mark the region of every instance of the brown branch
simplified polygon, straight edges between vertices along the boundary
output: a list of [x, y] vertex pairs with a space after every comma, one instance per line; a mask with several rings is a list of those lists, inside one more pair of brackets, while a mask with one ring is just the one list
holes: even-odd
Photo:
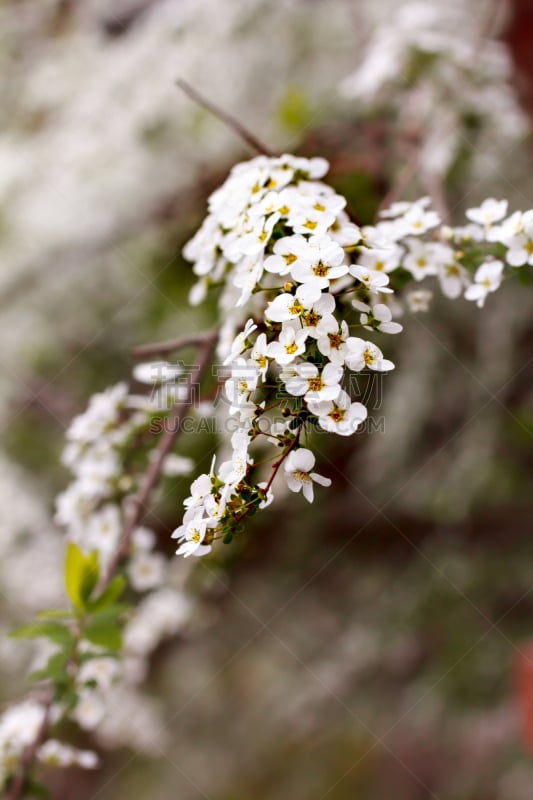
[[233, 116], [216, 105], [202, 95], [192, 86], [182, 79], [176, 81], [177, 86], [182, 89], [187, 96], [199, 105], [204, 108], [215, 116], [231, 129], [250, 147], [257, 152], [268, 156], [272, 156], [276, 154], [251, 132], [238, 120]]
[[[165, 459], [171, 450], [180, 431], [183, 418], [192, 405], [194, 399], [192, 395], [188, 400], [175, 406], [171, 415], [167, 418], [168, 428], [162, 437], [153, 460], [150, 464], [143, 481], [136, 495], [130, 499], [125, 515], [124, 527], [119, 545], [110, 563], [106, 574], [100, 586], [101, 590], [105, 589], [116, 573], [121, 563], [128, 555], [132, 533], [144, 516], [147, 504], [160, 476]], [[191, 377], [191, 386], [199, 383], [212, 356], [217, 336], [216, 332], [212, 332], [201, 339], [203, 347], [199, 363]]]
[[178, 338], [157, 343], [139, 346], [133, 349], [132, 354], [134, 358], [139, 359], [150, 358], [155, 356], [168, 354], [187, 347], [198, 346], [204, 345], [209, 342], [217, 335], [215, 331], [202, 332], [204, 333], [186, 335]]
[[[185, 414], [191, 407], [194, 399], [192, 393], [188, 400], [175, 406], [172, 413], [168, 418], [169, 426], [161, 440], [143, 481], [136, 496], [132, 499], [126, 512], [124, 526], [119, 545], [99, 587], [101, 591], [107, 587], [119, 568], [124, 558], [128, 555], [132, 533], [143, 517], [149, 500], [161, 474], [164, 462], [181, 430], [181, 423]], [[54, 693], [52, 688], [42, 703], [45, 709], [43, 721], [34, 740], [24, 751], [17, 770], [7, 790], [5, 800], [21, 800], [28, 776], [34, 764], [39, 748], [47, 740], [50, 724], [50, 710], [54, 700]], [[197, 345], [202, 347], [201, 356], [197, 367], [191, 376], [191, 387], [199, 383], [211, 359], [217, 337], [217, 331], [195, 336], [184, 337], [178, 346]]]

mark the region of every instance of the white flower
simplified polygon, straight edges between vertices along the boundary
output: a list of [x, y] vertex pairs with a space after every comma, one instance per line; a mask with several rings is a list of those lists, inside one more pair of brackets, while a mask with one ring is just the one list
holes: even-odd
[[162, 471], [165, 476], [174, 477], [190, 474], [194, 468], [194, 461], [190, 458], [171, 453], [166, 456], [163, 464]]
[[335, 309], [335, 298], [329, 293], [321, 293], [317, 301], [312, 304], [310, 308], [304, 312], [300, 318], [303, 323], [306, 335], [317, 339], [329, 333], [335, 333], [338, 329], [338, 323], [333, 313]]
[[381, 271], [388, 273], [394, 270], [399, 266], [402, 253], [402, 249], [397, 245], [393, 244], [389, 249], [366, 249], [361, 252], [358, 257], [358, 263], [364, 267], [371, 271]]
[[185, 507], [189, 509], [202, 508], [205, 498], [210, 495], [212, 488], [212, 474], [202, 474], [192, 482], [190, 489], [191, 494], [184, 502]]
[[484, 200], [480, 207], [471, 208], [466, 211], [467, 218], [480, 225], [489, 226], [503, 219], [507, 212], [508, 204], [507, 200], [503, 200], [499, 201], [493, 198], [489, 198]]
[[99, 763], [98, 755], [92, 751], [78, 749], [54, 739], [48, 739], [44, 744], [40, 746], [37, 752], [37, 757], [40, 762], [46, 764], [47, 766], [64, 768], [72, 765], [76, 765], [86, 769], [93, 769], [97, 767]]
[[430, 197], [425, 196], [414, 202], [406, 201], [398, 201], [394, 202], [386, 209], [380, 210], [380, 216], [384, 218], [395, 218], [404, 215], [415, 207], [422, 209], [427, 208], [431, 202]]
[[92, 515], [88, 523], [86, 537], [80, 543], [85, 551], [96, 550], [105, 561], [113, 554], [119, 542], [122, 530], [122, 519], [120, 511], [116, 505], [109, 503]]
[[78, 441], [88, 443], [100, 438], [108, 428], [116, 424], [120, 411], [123, 407], [127, 397], [128, 389], [126, 383], [120, 383], [90, 397], [88, 409], [82, 414], [74, 418], [65, 436], [71, 441]]
[[401, 218], [401, 222], [407, 235], [421, 235], [440, 224], [440, 216], [434, 211], [425, 211], [420, 204], [415, 203], [411, 207]]
[[392, 289], [388, 288], [389, 278], [387, 274], [382, 271], [371, 270], [359, 264], [356, 264], [350, 267], [349, 272], [366, 288], [373, 293], [387, 293], [392, 292]]
[[437, 274], [437, 267], [434, 249], [432, 249], [428, 243], [417, 239], [410, 238], [405, 241], [408, 247], [408, 252], [404, 258], [402, 266], [412, 274], [415, 280], [420, 281], [428, 276]]
[[328, 488], [331, 484], [331, 480], [311, 471], [315, 464], [315, 456], [311, 451], [305, 448], [291, 451], [285, 461], [284, 468], [288, 487], [291, 491], [296, 492], [303, 491], [304, 496], [309, 502], [313, 502], [313, 481]]
[[431, 301], [433, 297], [433, 292], [429, 290], [420, 289], [411, 291], [406, 294], [406, 299], [409, 310], [413, 313], [424, 312], [429, 311]]
[[259, 372], [255, 364], [248, 362], [240, 358], [231, 366], [231, 377], [225, 383], [225, 391], [227, 398], [230, 402], [230, 415], [239, 409], [241, 405], [249, 400], [251, 395], [257, 387], [259, 376]]
[[349, 337], [349, 330], [348, 325], [345, 320], [342, 320], [339, 327], [335, 330], [322, 335], [318, 338], [317, 343], [318, 348], [321, 353], [330, 359], [331, 362], [337, 364], [343, 364], [347, 350], [347, 341]]
[[335, 223], [336, 213], [327, 209], [319, 200], [313, 205], [308, 207], [306, 210], [300, 211], [290, 217], [289, 221], [296, 234], [310, 234], [318, 236], [322, 236], [326, 234], [329, 227]]
[[25, 700], [15, 705], [8, 707], [0, 717], [0, 746], [16, 754], [20, 754], [24, 749], [34, 741], [41, 727], [45, 717], [45, 707], [33, 700]]
[[224, 361], [225, 365], [230, 363], [240, 355], [245, 348], [245, 344], [247, 339], [253, 331], [257, 329], [257, 325], [253, 321], [253, 319], [248, 319], [243, 330], [235, 338], [231, 346], [230, 352]]
[[135, 591], [142, 592], [159, 586], [164, 582], [166, 573], [166, 559], [159, 553], [154, 553], [142, 552], [133, 556], [128, 565], [127, 570], [128, 577], [132, 587]]
[[352, 222], [347, 214], [342, 210], [337, 216], [335, 221], [328, 230], [328, 235], [342, 247], [354, 246], [360, 242], [362, 237], [361, 229], [356, 224]]
[[324, 430], [344, 436], [349, 436], [353, 434], [359, 426], [367, 417], [367, 409], [361, 402], [352, 402], [350, 397], [345, 391], [341, 391], [338, 396], [334, 401], [321, 402], [317, 403], [309, 403], [309, 408], [311, 412], [317, 416], [319, 424]]
[[132, 371], [132, 375], [138, 382], [149, 385], [153, 385], [175, 380], [175, 378], [183, 374], [183, 366], [177, 364], [173, 364], [163, 361], [157, 362], [147, 362], [136, 364]]
[[292, 371], [293, 375], [285, 381], [287, 392], [294, 396], [303, 396], [306, 401], [334, 400], [339, 394], [341, 390], [340, 384], [343, 374], [343, 368], [332, 363], [328, 363], [320, 373], [316, 365], [308, 362], [304, 362], [295, 366]]
[[449, 263], [439, 264], [437, 273], [440, 286], [444, 295], [450, 299], [455, 299], [460, 296], [464, 288], [470, 284], [470, 278], [468, 272], [462, 265], [451, 259]]
[[267, 341], [265, 333], [261, 333], [257, 338], [250, 354], [250, 362], [254, 362], [256, 369], [257, 369], [262, 380], [265, 380], [267, 371], [268, 369], [269, 361], [267, 353]]
[[95, 681], [100, 689], [105, 689], [109, 688], [119, 675], [120, 671], [119, 661], [112, 657], [99, 657], [92, 658], [83, 662], [78, 672], [77, 681], [79, 685], [86, 684], [91, 681]]
[[506, 257], [507, 262], [514, 267], [522, 266], [525, 264], [533, 265], [533, 210], [522, 213], [518, 212], [505, 221], [502, 227], [502, 234], [500, 238], [509, 248]]
[[476, 302], [479, 307], [483, 307], [488, 294], [497, 290], [501, 284], [504, 265], [498, 260], [484, 262], [478, 269], [475, 274], [474, 283], [465, 290], [465, 299]]
[[307, 243], [307, 256], [291, 266], [291, 275], [298, 283], [307, 283], [311, 282], [321, 290], [329, 287], [329, 282], [348, 273], [348, 267], [344, 262], [345, 254], [343, 249], [328, 236], [312, 236]]
[[210, 552], [211, 548], [211, 544], [202, 544], [206, 538], [208, 519], [193, 519], [186, 522], [180, 526], [172, 533], [171, 538], [177, 538], [178, 542], [182, 542], [175, 553], [187, 557], [191, 555], [199, 556], [204, 555]]
[[370, 315], [365, 312], [361, 314], [360, 319], [363, 326], [369, 330], [375, 329], [387, 334], [397, 334], [403, 330], [403, 325], [392, 321], [392, 312], [385, 304], [375, 304]]
[[106, 713], [106, 707], [102, 696], [95, 690], [90, 689], [79, 692], [78, 702], [72, 714], [73, 717], [84, 730], [94, 730], [100, 723], [103, 719]]
[[[300, 286], [294, 295], [290, 293], [283, 293], [278, 295], [270, 304], [265, 311], [265, 317], [269, 320], [275, 322], [284, 322], [290, 320], [299, 318], [309, 306], [309, 303], [305, 303], [302, 296], [305, 291], [304, 287]], [[319, 289], [315, 301], [320, 295], [321, 291]]]
[[248, 466], [253, 461], [247, 452], [250, 444], [250, 438], [248, 432], [244, 430], [238, 430], [231, 436], [231, 442], [233, 449], [231, 460], [227, 461], [220, 465], [218, 472], [219, 478], [226, 484], [233, 486], [242, 480], [246, 474]]
[[258, 257], [250, 257], [242, 260], [236, 268], [233, 278], [233, 285], [242, 290], [236, 304], [237, 307], [244, 305], [249, 299], [256, 285], [260, 283], [263, 272], [263, 262]]
[[273, 358], [279, 365], [286, 365], [292, 362], [296, 357], [305, 351], [306, 333], [303, 329], [297, 330], [289, 324], [285, 324], [281, 330], [278, 341], [274, 341], [269, 344], [267, 350], [269, 357]]
[[309, 252], [309, 247], [306, 239], [302, 235], [296, 234], [295, 235], [286, 237], [280, 239], [274, 244], [273, 251], [274, 255], [267, 257], [264, 263], [264, 268], [269, 272], [284, 275], [288, 274], [294, 266], [312, 261], [312, 252]]
[[382, 372], [394, 369], [394, 365], [391, 361], [384, 359], [381, 350], [374, 344], [356, 337], [350, 337], [347, 342], [347, 352], [345, 356], [345, 363], [351, 370], [358, 371], [364, 370], [365, 366], [374, 371]]

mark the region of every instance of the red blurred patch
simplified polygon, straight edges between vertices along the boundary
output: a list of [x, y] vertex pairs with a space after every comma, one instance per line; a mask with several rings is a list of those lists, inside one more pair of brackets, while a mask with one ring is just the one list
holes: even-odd
[[533, 643], [522, 645], [516, 661], [515, 675], [516, 691], [516, 702], [519, 712], [524, 744], [529, 751], [533, 752]]

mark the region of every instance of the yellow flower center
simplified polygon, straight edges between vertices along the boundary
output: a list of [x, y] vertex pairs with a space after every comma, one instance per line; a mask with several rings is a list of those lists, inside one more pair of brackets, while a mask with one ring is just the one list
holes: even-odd
[[335, 407], [329, 414], [329, 415], [334, 422], [338, 422], [342, 420], [343, 419], [345, 415], [345, 411], [339, 408]]
[[285, 258], [287, 264], [290, 265], [294, 263], [297, 260], [297, 256], [291, 253], [290, 253], [283, 257]]
[[323, 277], [327, 276], [329, 269], [329, 267], [325, 266], [321, 261], [320, 263], [316, 265], [313, 269], [314, 274], [319, 277]]
[[342, 343], [342, 339], [340, 335], [337, 333], [338, 334], [333, 334], [329, 333], [328, 337], [330, 341], [330, 346], [335, 349], [339, 349]]
[[365, 349], [363, 356], [365, 364], [368, 366], [374, 363], [375, 359], [375, 357], [373, 353], [368, 349], [366, 351]]
[[322, 317], [318, 313], [311, 311], [305, 316], [304, 320], [306, 325], [312, 327], [316, 327]]
[[326, 211], [326, 207], [318, 202], [313, 206], [315, 210], [322, 212]]
[[296, 470], [293, 474], [296, 479], [303, 483], [307, 483], [312, 482], [308, 473], [301, 470]]
[[278, 209], [278, 210], [281, 215], [285, 216], [289, 214], [290, 213], [290, 209], [288, 206], [284, 205]]
[[303, 312], [303, 307], [297, 299], [295, 299], [291, 306], [288, 308], [289, 312], [293, 315], [299, 315]]
[[310, 230], [315, 230], [317, 226], [318, 223], [316, 221], [307, 219], [303, 226], [309, 229]]
[[293, 344], [285, 345], [285, 349], [287, 353], [288, 354], [292, 355], [293, 354], [297, 351], [298, 347], [297, 347], [296, 343], [291, 343]]
[[324, 387], [324, 383], [320, 377], [313, 377], [315, 378], [311, 378], [308, 382], [309, 390], [318, 392], [319, 391]]

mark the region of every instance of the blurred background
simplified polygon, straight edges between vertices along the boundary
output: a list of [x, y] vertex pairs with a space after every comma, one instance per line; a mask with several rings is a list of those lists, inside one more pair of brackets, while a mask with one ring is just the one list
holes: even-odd
[[[370, 224], [383, 197], [394, 188], [408, 149], [417, 147], [443, 187], [453, 223], [462, 224], [464, 210], [489, 196], [509, 198], [511, 210], [533, 208], [530, 115], [533, 92], [533, 10], [529, 0], [407, 3], [390, 0], [227, 0], [82, 0], [4, 0], [0, 8], [2, 130], [0, 134], [0, 424], [3, 436], [0, 457], [0, 584], [3, 633], [37, 609], [59, 603], [64, 542], [53, 522], [53, 498], [69, 480], [60, 460], [64, 429], [92, 393], [130, 375], [132, 346], [212, 326], [213, 306], [190, 309], [186, 303], [193, 276], [179, 251], [204, 218], [206, 199], [235, 162], [251, 155], [231, 130], [181, 93], [174, 83], [180, 76], [247, 125], [274, 149], [327, 157], [331, 164], [330, 179], [360, 221]], [[157, 650], [141, 698], [121, 710], [128, 734], [96, 742], [104, 765], [97, 773], [58, 777], [57, 798], [261, 800], [353, 799], [531, 800], [533, 796], [533, 476], [532, 287], [511, 281], [490, 299], [482, 313], [465, 302], [437, 298], [430, 315], [404, 315], [404, 334], [386, 342], [398, 369], [385, 379], [375, 432], [321, 445], [322, 471], [334, 482], [310, 509], [296, 498], [268, 509], [243, 542], [200, 563], [189, 581], [196, 608], [182, 632]], [[28, 652], [1, 636], [1, 702], [23, 695]], [[170, 554], [168, 535], [179, 521], [188, 478], [152, 522]], [[401, 186], [404, 199], [427, 193], [414, 174]], [[186, 455], [202, 456], [209, 443], [199, 438], [186, 444]]]

